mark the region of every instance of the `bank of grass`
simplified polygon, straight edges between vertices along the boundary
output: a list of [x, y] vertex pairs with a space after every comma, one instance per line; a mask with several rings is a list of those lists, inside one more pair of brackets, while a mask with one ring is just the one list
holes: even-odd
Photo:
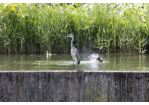
[[87, 4], [50, 4], [52, 3], [46, 4], [43, 3], [39, 4], [36, 3], [32, 4], [21, 3], [5, 4], [0, 3], [0, 51], [2, 53], [37, 53], [46, 52], [47, 49], [49, 52], [58, 53], [66, 53], [70, 52], [70, 39], [64, 36], [71, 33], [75, 34], [74, 45], [78, 48], [79, 52], [86, 53], [92, 51], [102, 52], [127, 53], [145, 53], [147, 45], [149, 45], [148, 29], [149, 25], [148, 12], [149, 4], [115, 4], [111, 3]]

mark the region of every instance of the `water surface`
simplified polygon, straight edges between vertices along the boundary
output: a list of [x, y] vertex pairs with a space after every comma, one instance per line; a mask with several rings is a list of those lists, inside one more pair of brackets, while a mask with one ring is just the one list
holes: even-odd
[[[46, 54], [21, 54], [23, 55], [17, 54], [10, 54], [12, 55], [1, 54], [0, 57], [0, 69], [1, 71], [12, 70], [72, 70], [73, 68], [73, 62], [70, 54], [57, 54], [49, 56], [46, 56]], [[149, 71], [149, 55], [127, 54], [80, 54], [81, 61], [79, 66], [79, 70], [91, 70], [118, 71]], [[96, 62], [93, 61], [99, 56], [100, 56], [103, 61], [102, 63]], [[74, 68], [74, 70], [78, 70], [78, 67], [75, 63]]]

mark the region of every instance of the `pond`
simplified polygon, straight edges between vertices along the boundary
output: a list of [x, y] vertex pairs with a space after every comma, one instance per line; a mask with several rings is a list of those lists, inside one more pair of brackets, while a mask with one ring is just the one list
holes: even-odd
[[[73, 68], [73, 62], [70, 54], [53, 54], [50, 56], [46, 56], [46, 54], [13, 54], [9, 55], [5, 54], [0, 54], [0, 71], [13, 70], [55, 70], [72, 70]], [[79, 70], [92, 70], [111, 71], [149, 71], [149, 55], [145, 54], [144, 55], [132, 54], [80, 54], [81, 61], [79, 66]], [[104, 61], [100, 63], [98, 62], [94, 62], [93, 60], [97, 58], [99, 55], [103, 60]], [[74, 68], [74, 70], [78, 70], [78, 67], [75, 63]]]

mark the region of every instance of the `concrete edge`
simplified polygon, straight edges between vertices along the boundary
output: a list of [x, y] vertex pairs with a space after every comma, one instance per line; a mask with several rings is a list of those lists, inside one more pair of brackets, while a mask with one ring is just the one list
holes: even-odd
[[7, 70], [9, 71], [0, 71], [0, 73], [5, 73], [12, 72], [16, 72], [20, 73], [21, 72], [30, 73], [34, 72], [32, 73], [36, 72], [40, 72], [38, 73], [43, 72], [76, 72], [80, 73], [87, 72], [91, 72], [104, 73], [149, 73], [149, 71], [102, 71], [96, 70], [92, 71], [84, 70], [86, 71], [82, 70], [79, 71], [73, 70], [74, 71], [70, 70], [58, 70], [60, 71], [56, 70], [41, 70], [37, 71], [36, 69], [36, 71], [30, 70], [16, 71], [11, 71]]

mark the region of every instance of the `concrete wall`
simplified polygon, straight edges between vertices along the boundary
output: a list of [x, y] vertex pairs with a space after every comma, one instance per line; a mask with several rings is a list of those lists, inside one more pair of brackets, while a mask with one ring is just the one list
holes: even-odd
[[0, 101], [23, 102], [30, 102], [34, 101], [36, 102], [55, 101], [53, 102], [62, 101], [69, 102], [74, 101], [72, 102], [79, 101], [98, 101], [96, 102], [103, 101], [112, 101], [116, 102], [119, 101], [124, 102], [124, 101], [128, 102], [133, 101], [149, 101], [149, 72], [118, 72], [90, 71], [81, 72], [71, 71], [1, 71], [0, 74]]

